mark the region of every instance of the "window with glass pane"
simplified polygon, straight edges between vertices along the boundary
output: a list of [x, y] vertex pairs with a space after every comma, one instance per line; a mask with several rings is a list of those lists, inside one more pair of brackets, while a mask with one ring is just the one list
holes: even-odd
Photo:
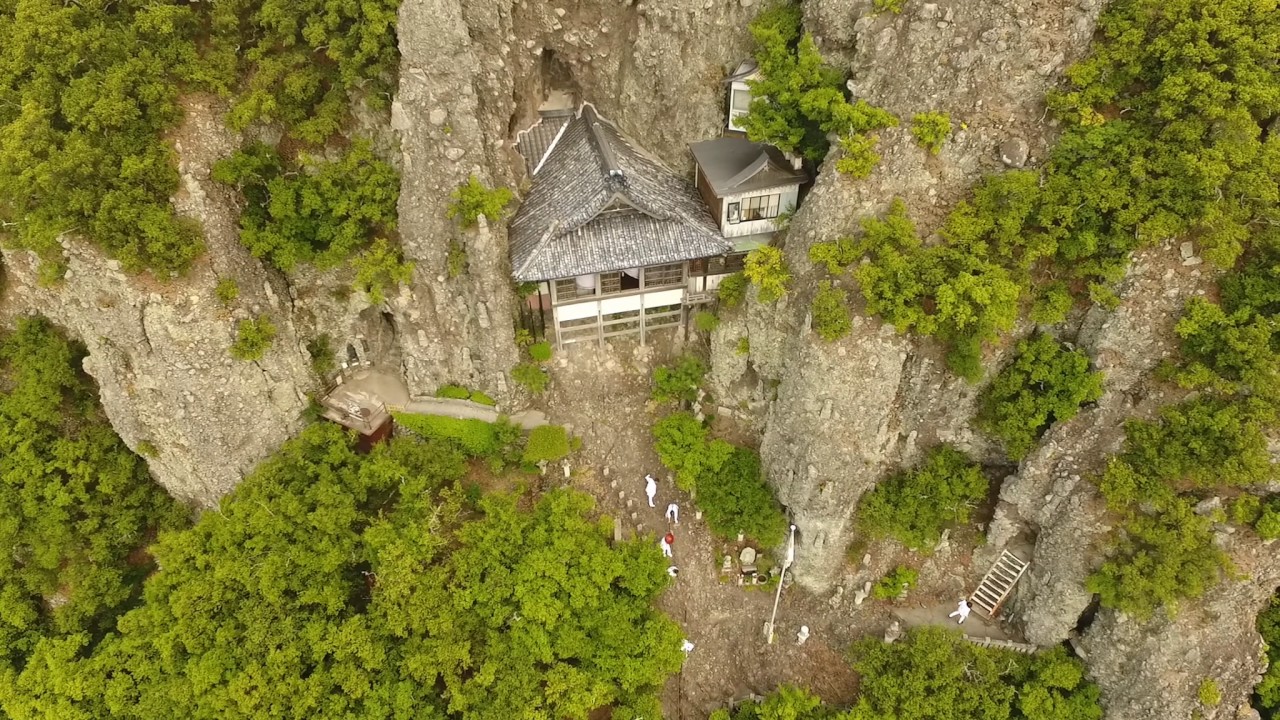
[[749, 110], [751, 99], [751, 95], [749, 91], [743, 90], [732, 90], [732, 109], [736, 111], [745, 112]]
[[780, 195], [770, 195], [766, 196], [758, 196], [744, 199], [741, 205], [742, 221], [748, 221], [768, 219], [777, 217], [779, 208]]
[[644, 284], [646, 288], [674, 285], [680, 285], [683, 281], [683, 268], [681, 263], [663, 265], [646, 268], [644, 272]]

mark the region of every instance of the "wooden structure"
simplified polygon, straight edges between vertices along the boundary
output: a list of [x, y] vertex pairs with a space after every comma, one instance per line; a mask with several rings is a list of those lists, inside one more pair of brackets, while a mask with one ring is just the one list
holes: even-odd
[[390, 438], [393, 430], [393, 419], [384, 402], [370, 392], [353, 389], [351, 385], [339, 384], [330, 390], [320, 401], [323, 417], [359, 434], [358, 448], [364, 452], [370, 451], [373, 446]]
[[968, 600], [971, 607], [979, 611], [988, 618], [993, 619], [997, 616], [1003, 604], [1027, 568], [1029, 564], [1008, 551], [1004, 550], [980, 583]]

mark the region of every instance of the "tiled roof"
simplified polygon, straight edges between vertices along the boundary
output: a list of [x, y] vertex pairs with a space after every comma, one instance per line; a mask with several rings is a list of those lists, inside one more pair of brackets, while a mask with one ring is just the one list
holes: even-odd
[[539, 163], [551, 146], [554, 140], [564, 126], [574, 118], [572, 111], [562, 113], [546, 113], [541, 116], [538, 122], [527, 129], [517, 134], [517, 149], [526, 161], [526, 167], [528, 174], [532, 176], [537, 168]]
[[808, 180], [807, 172], [793, 168], [785, 156], [775, 147], [738, 138], [726, 137], [691, 144], [691, 151], [697, 164], [717, 197], [788, 185], [802, 184]]
[[536, 281], [673, 262], [722, 254], [732, 250], [691, 184], [677, 176], [622, 135], [613, 126], [599, 119], [587, 104], [568, 125], [533, 176], [532, 186], [510, 225], [510, 251], [514, 278], [519, 281]]

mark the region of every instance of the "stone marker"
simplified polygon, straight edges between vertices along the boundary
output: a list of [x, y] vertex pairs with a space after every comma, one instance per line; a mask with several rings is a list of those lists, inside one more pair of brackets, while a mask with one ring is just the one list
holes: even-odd
[[884, 639], [884, 643], [891, 644], [900, 639], [903, 633], [899, 621], [894, 620], [885, 632]]
[[757, 556], [756, 550], [750, 547], [744, 547], [739, 556], [740, 562], [744, 565], [753, 565]]

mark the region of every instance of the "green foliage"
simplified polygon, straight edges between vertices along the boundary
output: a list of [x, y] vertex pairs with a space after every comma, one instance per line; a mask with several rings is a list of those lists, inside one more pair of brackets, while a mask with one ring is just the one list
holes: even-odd
[[1197, 598], [1216, 583], [1222, 570], [1228, 566], [1228, 559], [1212, 542], [1212, 520], [1195, 514], [1189, 501], [1175, 498], [1165, 502], [1155, 514], [1132, 515], [1124, 527], [1121, 539], [1103, 566], [1088, 579], [1086, 586], [1089, 591], [1098, 594], [1103, 606], [1114, 608], [1142, 619], [1150, 618], [1162, 604], [1172, 615], [1180, 598]]
[[385, 98], [393, 89], [393, 78], [398, 62], [396, 27], [398, 0], [375, 0], [350, 5], [321, 0], [226, 0], [206, 9], [211, 36], [204, 60], [217, 83], [237, 90], [228, 121], [233, 129], [242, 130], [254, 122], [282, 124], [294, 138], [318, 145], [339, 131], [349, 114], [350, 96], [360, 93], [373, 107], [385, 107]]
[[552, 356], [552, 349], [550, 343], [543, 341], [529, 345], [528, 350], [531, 359], [537, 362], [546, 362], [550, 360]]
[[[900, 331], [914, 330], [926, 335], [935, 335], [947, 342], [951, 349], [947, 359], [953, 369], [972, 381], [980, 377], [981, 344], [1012, 328], [1022, 290], [1009, 271], [959, 242], [924, 248], [901, 202], [896, 199], [884, 220], [870, 218], [863, 221], [863, 235], [859, 242], [860, 254], [867, 254], [871, 260], [854, 270], [870, 312], [881, 316]], [[970, 238], [982, 232], [965, 227], [963, 238]], [[981, 210], [966, 211], [981, 217]]]
[[1223, 278], [1220, 283], [1222, 302], [1227, 313], [1233, 314], [1242, 310], [1248, 310], [1261, 315], [1272, 317], [1280, 314], [1280, 231], [1265, 231], [1255, 235], [1255, 241], [1242, 266]]
[[1176, 331], [1181, 340], [1182, 366], [1172, 371], [1173, 378], [1181, 385], [1190, 388], [1207, 387], [1225, 394], [1247, 393], [1274, 400], [1280, 399], [1280, 357], [1273, 348], [1280, 347], [1280, 316], [1264, 316], [1245, 306], [1228, 315], [1220, 305], [1198, 298], [1191, 298], [1176, 326]]
[[655, 369], [653, 375], [654, 383], [653, 398], [661, 402], [677, 402], [688, 403], [696, 400], [698, 391], [707, 372], [707, 366], [699, 357], [689, 354], [684, 354], [671, 366], [661, 366]]
[[896, 15], [902, 12], [904, 0], [873, 0], [873, 7], [877, 13], [884, 12], [890, 12]]
[[1209, 260], [1228, 266], [1239, 255], [1250, 224], [1261, 218], [1277, 218], [1280, 136], [1264, 136], [1258, 120], [1280, 113], [1280, 15], [1270, 1], [1236, 0], [1205, 4], [1190, 0], [1129, 0], [1112, 5], [1098, 23], [1104, 39], [1093, 44], [1091, 56], [1067, 70], [1068, 88], [1050, 97], [1050, 104], [1070, 125], [1050, 157], [1041, 222], [1066, 264], [1077, 263], [1076, 275], [1113, 279], [1126, 254], [1138, 245], [1193, 232]]
[[1117, 508], [1138, 502], [1161, 503], [1169, 501], [1176, 491], [1195, 487], [1248, 486], [1260, 484], [1274, 477], [1276, 472], [1270, 460], [1264, 428], [1274, 417], [1274, 410], [1261, 401], [1227, 402], [1219, 398], [1202, 396], [1164, 409], [1158, 422], [1132, 420], [1126, 423], [1126, 440], [1122, 453], [1111, 462], [1101, 481], [1101, 489], [1109, 504]]
[[820, 698], [805, 689], [789, 685], [783, 685], [760, 702], [746, 702], [739, 705], [733, 712], [723, 709], [713, 712], [708, 720], [840, 720], [835, 710], [823, 704]]
[[694, 316], [694, 324], [696, 329], [701, 332], [710, 333], [714, 331], [719, 325], [720, 321], [718, 316], [711, 312], [705, 311], [698, 311]]
[[675, 412], [661, 419], [654, 427], [655, 448], [663, 465], [674, 473], [677, 485], [685, 491], [697, 491], [697, 503], [703, 510], [709, 527], [722, 537], [734, 537], [741, 531], [767, 546], [781, 542], [787, 526], [787, 521], [762, 473], [758, 454], [752, 450], [734, 446], [722, 440], [709, 439], [707, 428], [689, 412]]
[[332, 345], [332, 338], [327, 334], [321, 334], [307, 341], [306, 348], [311, 361], [311, 369], [318, 377], [323, 379], [336, 369], [336, 362]]
[[465, 248], [461, 243], [456, 240], [451, 239], [449, 243], [446, 258], [446, 265], [447, 277], [452, 279], [461, 276], [466, 269], [467, 259], [467, 253]]
[[1211, 678], [1207, 678], [1200, 684], [1197, 695], [1200, 701], [1203, 705], [1210, 707], [1215, 707], [1221, 703], [1222, 698], [1220, 690], [1216, 681]]
[[930, 550], [939, 541], [943, 528], [967, 522], [972, 507], [986, 497], [988, 484], [979, 467], [962, 452], [944, 443], [931, 449], [920, 466], [912, 470], [894, 473], [878, 484], [873, 491], [864, 496], [858, 510], [859, 528], [867, 535], [878, 538], [889, 537], [895, 538], [909, 547]]
[[857, 261], [859, 254], [859, 246], [852, 238], [841, 237], [832, 242], [818, 242], [811, 245], [807, 255], [812, 263], [825, 265], [831, 275], [839, 275], [850, 265]]
[[225, 308], [230, 308], [231, 306], [239, 296], [239, 290], [238, 285], [234, 279], [230, 278], [221, 278], [215, 288], [215, 295], [220, 304]]
[[555, 425], [545, 425], [534, 429], [530, 432], [522, 458], [523, 462], [533, 464], [543, 461], [556, 462], [567, 456], [571, 450], [568, 435], [564, 427]]
[[1261, 507], [1258, 517], [1254, 524], [1254, 528], [1262, 540], [1269, 540], [1280, 539], [1280, 498], [1273, 498]]
[[535, 395], [539, 395], [545, 392], [550, 382], [550, 378], [544, 368], [533, 362], [527, 362], [516, 365], [511, 371], [511, 379]]
[[722, 279], [717, 289], [717, 298], [721, 304], [730, 309], [739, 305], [745, 297], [748, 285], [748, 281], [744, 274], [740, 272], [728, 275]]
[[[336, 267], [376, 237], [383, 237], [395, 228], [400, 177], [393, 167], [375, 157], [368, 141], [356, 141], [338, 161], [325, 162], [305, 156], [300, 157], [298, 170], [289, 169], [274, 149], [257, 143], [214, 165], [214, 180], [238, 187], [248, 202], [240, 220], [241, 240], [257, 257], [264, 258], [286, 273], [300, 263], [312, 263], [321, 268]], [[399, 254], [384, 242], [362, 260], [360, 285], [368, 289], [374, 282], [400, 282], [408, 279], [405, 267], [399, 263]]]
[[468, 456], [497, 461], [498, 466], [520, 463], [522, 434], [517, 427], [502, 418], [495, 424], [476, 419], [464, 419], [433, 415], [406, 413], [394, 413], [394, 420], [398, 426], [423, 438], [449, 444]]
[[951, 118], [947, 112], [926, 112], [917, 114], [913, 117], [910, 130], [912, 135], [921, 146], [935, 155], [939, 154], [942, 146], [950, 134], [951, 130]]
[[6, 0], [0, 13], [0, 226], [14, 245], [39, 252], [47, 261], [40, 269], [45, 280], [62, 276], [58, 267], [63, 233], [84, 237], [104, 248], [129, 270], [153, 269], [167, 274], [183, 272], [204, 249], [197, 224], [176, 218], [169, 199], [180, 187], [175, 155], [163, 136], [181, 119], [177, 84], [200, 79], [194, 36], [201, 22], [192, 6], [175, 2], [64, 3]]
[[[712, 440], [707, 446], [703, 470], [696, 483], [697, 501], [711, 530], [723, 538], [733, 538], [740, 532], [756, 539], [761, 545], [772, 546], [782, 543], [788, 523], [770, 487], [764, 478], [758, 453], [750, 449], [731, 446], [721, 440]], [[711, 464], [720, 458], [725, 458], [717, 466]]]
[[1280, 595], [1273, 597], [1269, 606], [1258, 616], [1257, 627], [1266, 645], [1266, 654], [1268, 666], [1262, 679], [1255, 688], [1254, 706], [1261, 712], [1264, 720], [1274, 720], [1280, 716]]
[[1031, 320], [1038, 324], [1054, 324], [1064, 321], [1074, 304], [1074, 300], [1066, 284], [1061, 282], [1052, 282], [1037, 289], [1035, 300], [1030, 313]]
[[400, 249], [391, 245], [385, 238], [376, 238], [370, 246], [361, 252], [353, 259], [352, 264], [356, 272], [354, 288], [365, 293], [371, 303], [376, 305], [384, 302], [386, 289], [410, 282], [414, 266], [411, 262], [404, 261]]
[[1068, 349], [1047, 335], [1038, 335], [1019, 343], [1014, 360], [1001, 371], [984, 391], [977, 419], [978, 425], [1003, 441], [1007, 452], [1012, 459], [1019, 460], [1027, 454], [1051, 423], [1068, 420], [1076, 414], [1080, 405], [1097, 400], [1102, 395], [1102, 373], [1089, 372], [1089, 359], [1083, 352]]
[[253, 319], [245, 319], [238, 322], [237, 327], [237, 336], [230, 348], [231, 355], [237, 359], [245, 361], [255, 361], [261, 359], [274, 340], [277, 333], [276, 328], [267, 316], [261, 315]]
[[872, 596], [877, 599], [888, 600], [898, 598], [911, 587], [915, 586], [918, 580], [918, 571], [905, 566], [898, 566], [880, 579], [872, 589]]
[[[752, 251], [746, 256], [743, 273], [745, 279], [758, 288], [758, 297], [762, 303], [773, 303], [783, 296], [787, 290], [791, 277], [783, 257], [781, 249], [773, 246], [763, 246]], [[723, 280], [721, 286], [723, 294]]]
[[748, 355], [750, 351], [750, 343], [748, 337], [744, 336], [739, 338], [734, 351], [739, 355]]
[[851, 331], [852, 325], [847, 302], [847, 295], [844, 290], [833, 286], [829, 280], [822, 280], [811, 304], [812, 327], [819, 336], [829, 342], [839, 339]]
[[1252, 526], [1260, 517], [1262, 513], [1262, 501], [1257, 495], [1244, 494], [1231, 501], [1229, 508], [1229, 518], [1232, 523], [1239, 526]]
[[436, 398], [456, 399], [469, 400], [471, 396], [471, 391], [464, 387], [456, 385], [443, 385], [438, 388], [434, 394]]
[[489, 222], [499, 221], [503, 218], [505, 209], [513, 197], [510, 190], [504, 187], [490, 189], [483, 185], [478, 178], [472, 175], [465, 184], [458, 187], [452, 194], [453, 202], [447, 210], [448, 217], [458, 219], [463, 227], [471, 227], [476, 225], [480, 216], [484, 216]]
[[757, 46], [755, 54], [761, 78], [749, 82], [752, 98], [748, 113], [739, 119], [750, 140], [771, 144], [785, 151], [799, 153], [814, 163], [823, 161], [829, 148], [828, 132], [844, 137], [898, 124], [890, 114], [863, 101], [849, 103], [844, 94], [844, 73], [824, 62], [811, 35], [802, 32], [800, 6], [779, 1], [762, 12], [748, 25]]
[[842, 153], [835, 163], [836, 170], [855, 179], [862, 179], [869, 176], [881, 159], [875, 149], [877, 142], [876, 138], [865, 135], [852, 135], [839, 140]]
[[929, 627], [910, 631], [904, 639], [889, 645], [872, 638], [858, 642], [849, 655], [860, 678], [859, 696], [848, 716], [849, 720], [878, 720], [882, 718], [926, 718], [940, 720], [1102, 720], [1099, 689], [1085, 679], [1083, 666], [1060, 648], [1030, 656], [976, 647], [955, 631]]
[[145, 464], [117, 437], [98, 404], [98, 388], [79, 370], [86, 351], [66, 341], [45, 319], [21, 318], [13, 331], [0, 336], [0, 475], [5, 479], [0, 485], [0, 541], [5, 549], [0, 557], [0, 715], [23, 717], [17, 682], [28, 682], [41, 674], [40, 661], [68, 644], [92, 644], [114, 625], [116, 617], [138, 598], [138, 581], [155, 567], [148, 556], [129, 557], [147, 543], [148, 533], [160, 528], [174, 528], [186, 522], [186, 513], [149, 479]]

